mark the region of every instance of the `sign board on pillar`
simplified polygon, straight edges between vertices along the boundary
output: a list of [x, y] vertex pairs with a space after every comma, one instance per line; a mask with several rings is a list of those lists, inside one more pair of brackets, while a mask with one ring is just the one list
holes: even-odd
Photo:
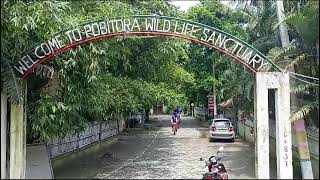
[[211, 95], [206, 96], [208, 97], [208, 109], [212, 111], [214, 110], [214, 97], [215, 96]]

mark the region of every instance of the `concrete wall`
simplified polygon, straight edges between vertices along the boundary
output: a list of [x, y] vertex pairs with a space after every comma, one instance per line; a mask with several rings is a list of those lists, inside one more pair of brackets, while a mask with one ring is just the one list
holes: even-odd
[[247, 122], [239, 122], [238, 124], [238, 128], [239, 136], [240, 136], [245, 140], [250, 143], [253, 144], [255, 143], [255, 138], [253, 134], [251, 135], [250, 131], [251, 131], [253, 127], [254, 127], [253, 122], [249, 121], [245, 121]]
[[[54, 137], [47, 143], [49, 153], [49, 157], [52, 158], [77, 150], [94, 143], [100, 141], [102, 141], [109, 138], [114, 137], [125, 129], [125, 120], [121, 114], [115, 118], [119, 119], [116, 121], [110, 121], [96, 122], [88, 127], [83, 131], [79, 133], [69, 133], [66, 137], [62, 138]], [[144, 120], [144, 113], [134, 114], [130, 117], [135, 118], [140, 120]]]
[[[103, 122], [97, 123], [98, 122], [94, 123], [83, 131], [79, 133], [70, 133], [64, 138], [53, 137], [47, 144], [49, 152], [49, 157], [51, 158], [65, 154], [82, 148], [95, 142], [101, 141], [106, 139], [117, 135], [118, 133], [118, 127], [117, 122]], [[122, 131], [123, 129], [123, 123], [119, 123], [122, 124]]]
[[93, 143], [87, 146], [83, 149], [80, 150], [82, 151], [76, 151], [64, 154], [51, 159], [53, 170], [57, 168], [58, 168], [64, 164], [73, 160], [76, 160], [80, 158], [89, 154], [94, 154], [99, 153], [111, 145], [117, 142], [118, 142], [118, 136], [114, 136], [105, 141], [101, 141], [98, 143]]
[[93, 145], [100, 144], [99, 142], [108, 143], [108, 141], [113, 142], [117, 141], [117, 134], [123, 131], [125, 127], [125, 123], [121, 115], [118, 121], [118, 124], [116, 121], [106, 122], [96, 122], [86, 128], [86, 129], [79, 133], [69, 133], [66, 137], [62, 138], [55, 137], [50, 140], [46, 145], [37, 144], [33, 145], [27, 145], [27, 172], [26, 177], [33, 179], [52, 179], [53, 177], [51, 162], [51, 158], [57, 160], [63, 157], [69, 156], [73, 157], [74, 152], [87, 152], [86, 148], [92, 149], [91, 146], [98, 147]]
[[[319, 178], [319, 134], [310, 130], [307, 130], [308, 134], [308, 143], [311, 159], [314, 178], [320, 179]], [[255, 143], [254, 135], [250, 135], [250, 130], [252, 126], [253, 128], [253, 123], [249, 121], [245, 121], [247, 122], [240, 122], [238, 123], [239, 131], [239, 135], [245, 140], [253, 144]], [[275, 123], [271, 122], [269, 126], [270, 134], [270, 156], [275, 157], [276, 157], [276, 132]], [[300, 167], [299, 160], [299, 156], [297, 147], [297, 140], [294, 129], [292, 129], [292, 142], [293, 146], [292, 148], [293, 152], [293, 156], [295, 169], [299, 169]]]
[[195, 118], [202, 121], [206, 120], [208, 116], [208, 113], [207, 108], [199, 107], [194, 107]]

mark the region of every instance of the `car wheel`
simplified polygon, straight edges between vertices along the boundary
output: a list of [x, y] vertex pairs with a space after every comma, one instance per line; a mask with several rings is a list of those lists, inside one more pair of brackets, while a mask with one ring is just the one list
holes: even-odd
[[233, 138], [232, 137], [231, 142], [234, 142], [235, 140], [235, 138]]

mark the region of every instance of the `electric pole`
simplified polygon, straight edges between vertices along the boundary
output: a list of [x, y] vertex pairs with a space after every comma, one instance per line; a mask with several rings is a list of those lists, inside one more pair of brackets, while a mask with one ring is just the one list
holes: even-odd
[[[215, 84], [213, 84], [213, 89], [212, 87], [213, 91], [213, 101], [214, 105], [213, 112], [213, 118], [216, 118], [217, 116], [217, 108], [216, 97], [216, 93]], [[215, 67], [214, 61], [213, 59], [212, 66], [213, 79], [215, 79], [215, 69], [214, 65]]]

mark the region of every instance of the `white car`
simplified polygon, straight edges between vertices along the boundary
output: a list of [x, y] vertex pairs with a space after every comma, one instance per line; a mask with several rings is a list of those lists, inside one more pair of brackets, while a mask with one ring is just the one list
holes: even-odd
[[220, 139], [231, 140], [233, 143], [235, 139], [235, 131], [230, 119], [224, 118], [216, 118], [212, 120], [212, 122], [209, 127], [210, 131], [210, 136], [209, 134], [210, 141], [212, 141], [216, 139]]

